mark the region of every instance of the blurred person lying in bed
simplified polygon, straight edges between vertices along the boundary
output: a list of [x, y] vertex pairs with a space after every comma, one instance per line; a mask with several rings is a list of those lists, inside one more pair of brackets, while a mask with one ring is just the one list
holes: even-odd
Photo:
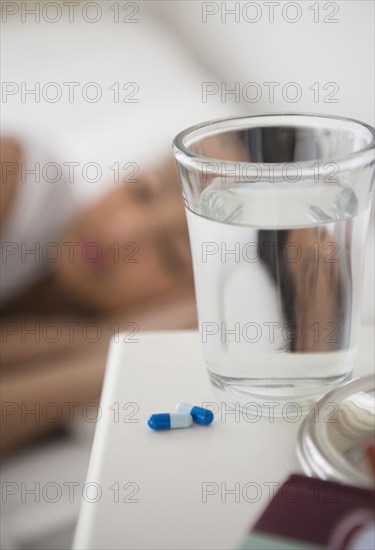
[[[57, 427], [55, 423], [36, 415], [27, 415], [24, 411], [42, 407], [47, 403], [75, 402], [82, 405], [99, 397], [109, 339], [121, 330], [189, 328], [195, 325], [192, 270], [187, 228], [176, 168], [172, 159], [155, 169], [140, 173], [137, 181], [117, 185], [97, 201], [80, 209], [75, 208], [69, 185], [62, 181], [52, 183], [42, 176], [50, 161], [35, 147], [10, 139], [1, 139], [2, 180], [1, 185], [1, 250], [2, 360], [1, 368], [2, 432], [1, 451], [7, 452]], [[62, 425], [67, 420], [63, 415], [57, 424]], [[35, 176], [36, 162], [40, 176]]]

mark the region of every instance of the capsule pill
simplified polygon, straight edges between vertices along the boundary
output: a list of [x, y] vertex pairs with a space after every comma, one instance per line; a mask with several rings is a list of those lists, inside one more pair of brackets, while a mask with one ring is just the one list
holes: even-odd
[[191, 416], [194, 422], [200, 424], [204, 425], [208, 425], [212, 423], [214, 416], [211, 410], [196, 406], [186, 403], [179, 403], [176, 407], [176, 412], [181, 413], [189, 413]]
[[149, 427], [154, 430], [166, 430], [182, 428], [187, 428], [192, 426], [193, 419], [191, 414], [182, 412], [183, 413], [176, 412], [174, 413], [166, 413], [154, 414], [150, 416], [147, 422]]

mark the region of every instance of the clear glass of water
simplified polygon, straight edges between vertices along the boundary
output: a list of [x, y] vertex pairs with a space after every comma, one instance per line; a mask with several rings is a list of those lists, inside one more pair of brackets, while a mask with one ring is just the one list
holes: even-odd
[[374, 171], [374, 128], [357, 121], [337, 117], [291, 114], [273, 114], [226, 119], [200, 124], [183, 131], [175, 138], [173, 146], [185, 200], [193, 260], [200, 334], [209, 377], [220, 399], [233, 407], [255, 407], [265, 413], [282, 414], [286, 407], [298, 407], [303, 410], [328, 391], [351, 377], [357, 350], [360, 324], [365, 243], [370, 212]]

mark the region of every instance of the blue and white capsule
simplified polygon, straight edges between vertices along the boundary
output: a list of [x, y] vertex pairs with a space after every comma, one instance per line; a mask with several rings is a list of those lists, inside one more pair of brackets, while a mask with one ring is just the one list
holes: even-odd
[[214, 416], [211, 410], [196, 406], [186, 403], [179, 403], [176, 407], [176, 412], [181, 413], [186, 413], [190, 414], [194, 422], [199, 424], [206, 425], [211, 424], [214, 419]]
[[188, 428], [192, 426], [193, 420], [191, 414], [187, 413], [181, 413], [177, 412], [175, 413], [166, 413], [154, 414], [150, 416], [147, 422], [149, 427], [154, 430], [166, 430], [184, 428]]

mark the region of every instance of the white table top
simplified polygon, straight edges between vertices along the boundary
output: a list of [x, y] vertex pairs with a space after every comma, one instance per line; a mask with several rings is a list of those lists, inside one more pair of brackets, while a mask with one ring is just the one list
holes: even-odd
[[[87, 485], [75, 537], [74, 549], [229, 549], [238, 546], [249, 525], [253, 523], [269, 501], [270, 494], [290, 473], [301, 471], [295, 453], [296, 436], [302, 420], [290, 423], [285, 419], [260, 418], [256, 423], [222, 406], [211, 426], [154, 433], [147, 426], [147, 418], [151, 413], [172, 411], [179, 400], [197, 404], [218, 401], [210, 386], [201, 352], [198, 332], [171, 332], [145, 332], [137, 335], [138, 343], [112, 343], [101, 401], [101, 417], [97, 424], [87, 481], [96, 485]], [[373, 327], [362, 329], [359, 354], [354, 377], [374, 372]]]

